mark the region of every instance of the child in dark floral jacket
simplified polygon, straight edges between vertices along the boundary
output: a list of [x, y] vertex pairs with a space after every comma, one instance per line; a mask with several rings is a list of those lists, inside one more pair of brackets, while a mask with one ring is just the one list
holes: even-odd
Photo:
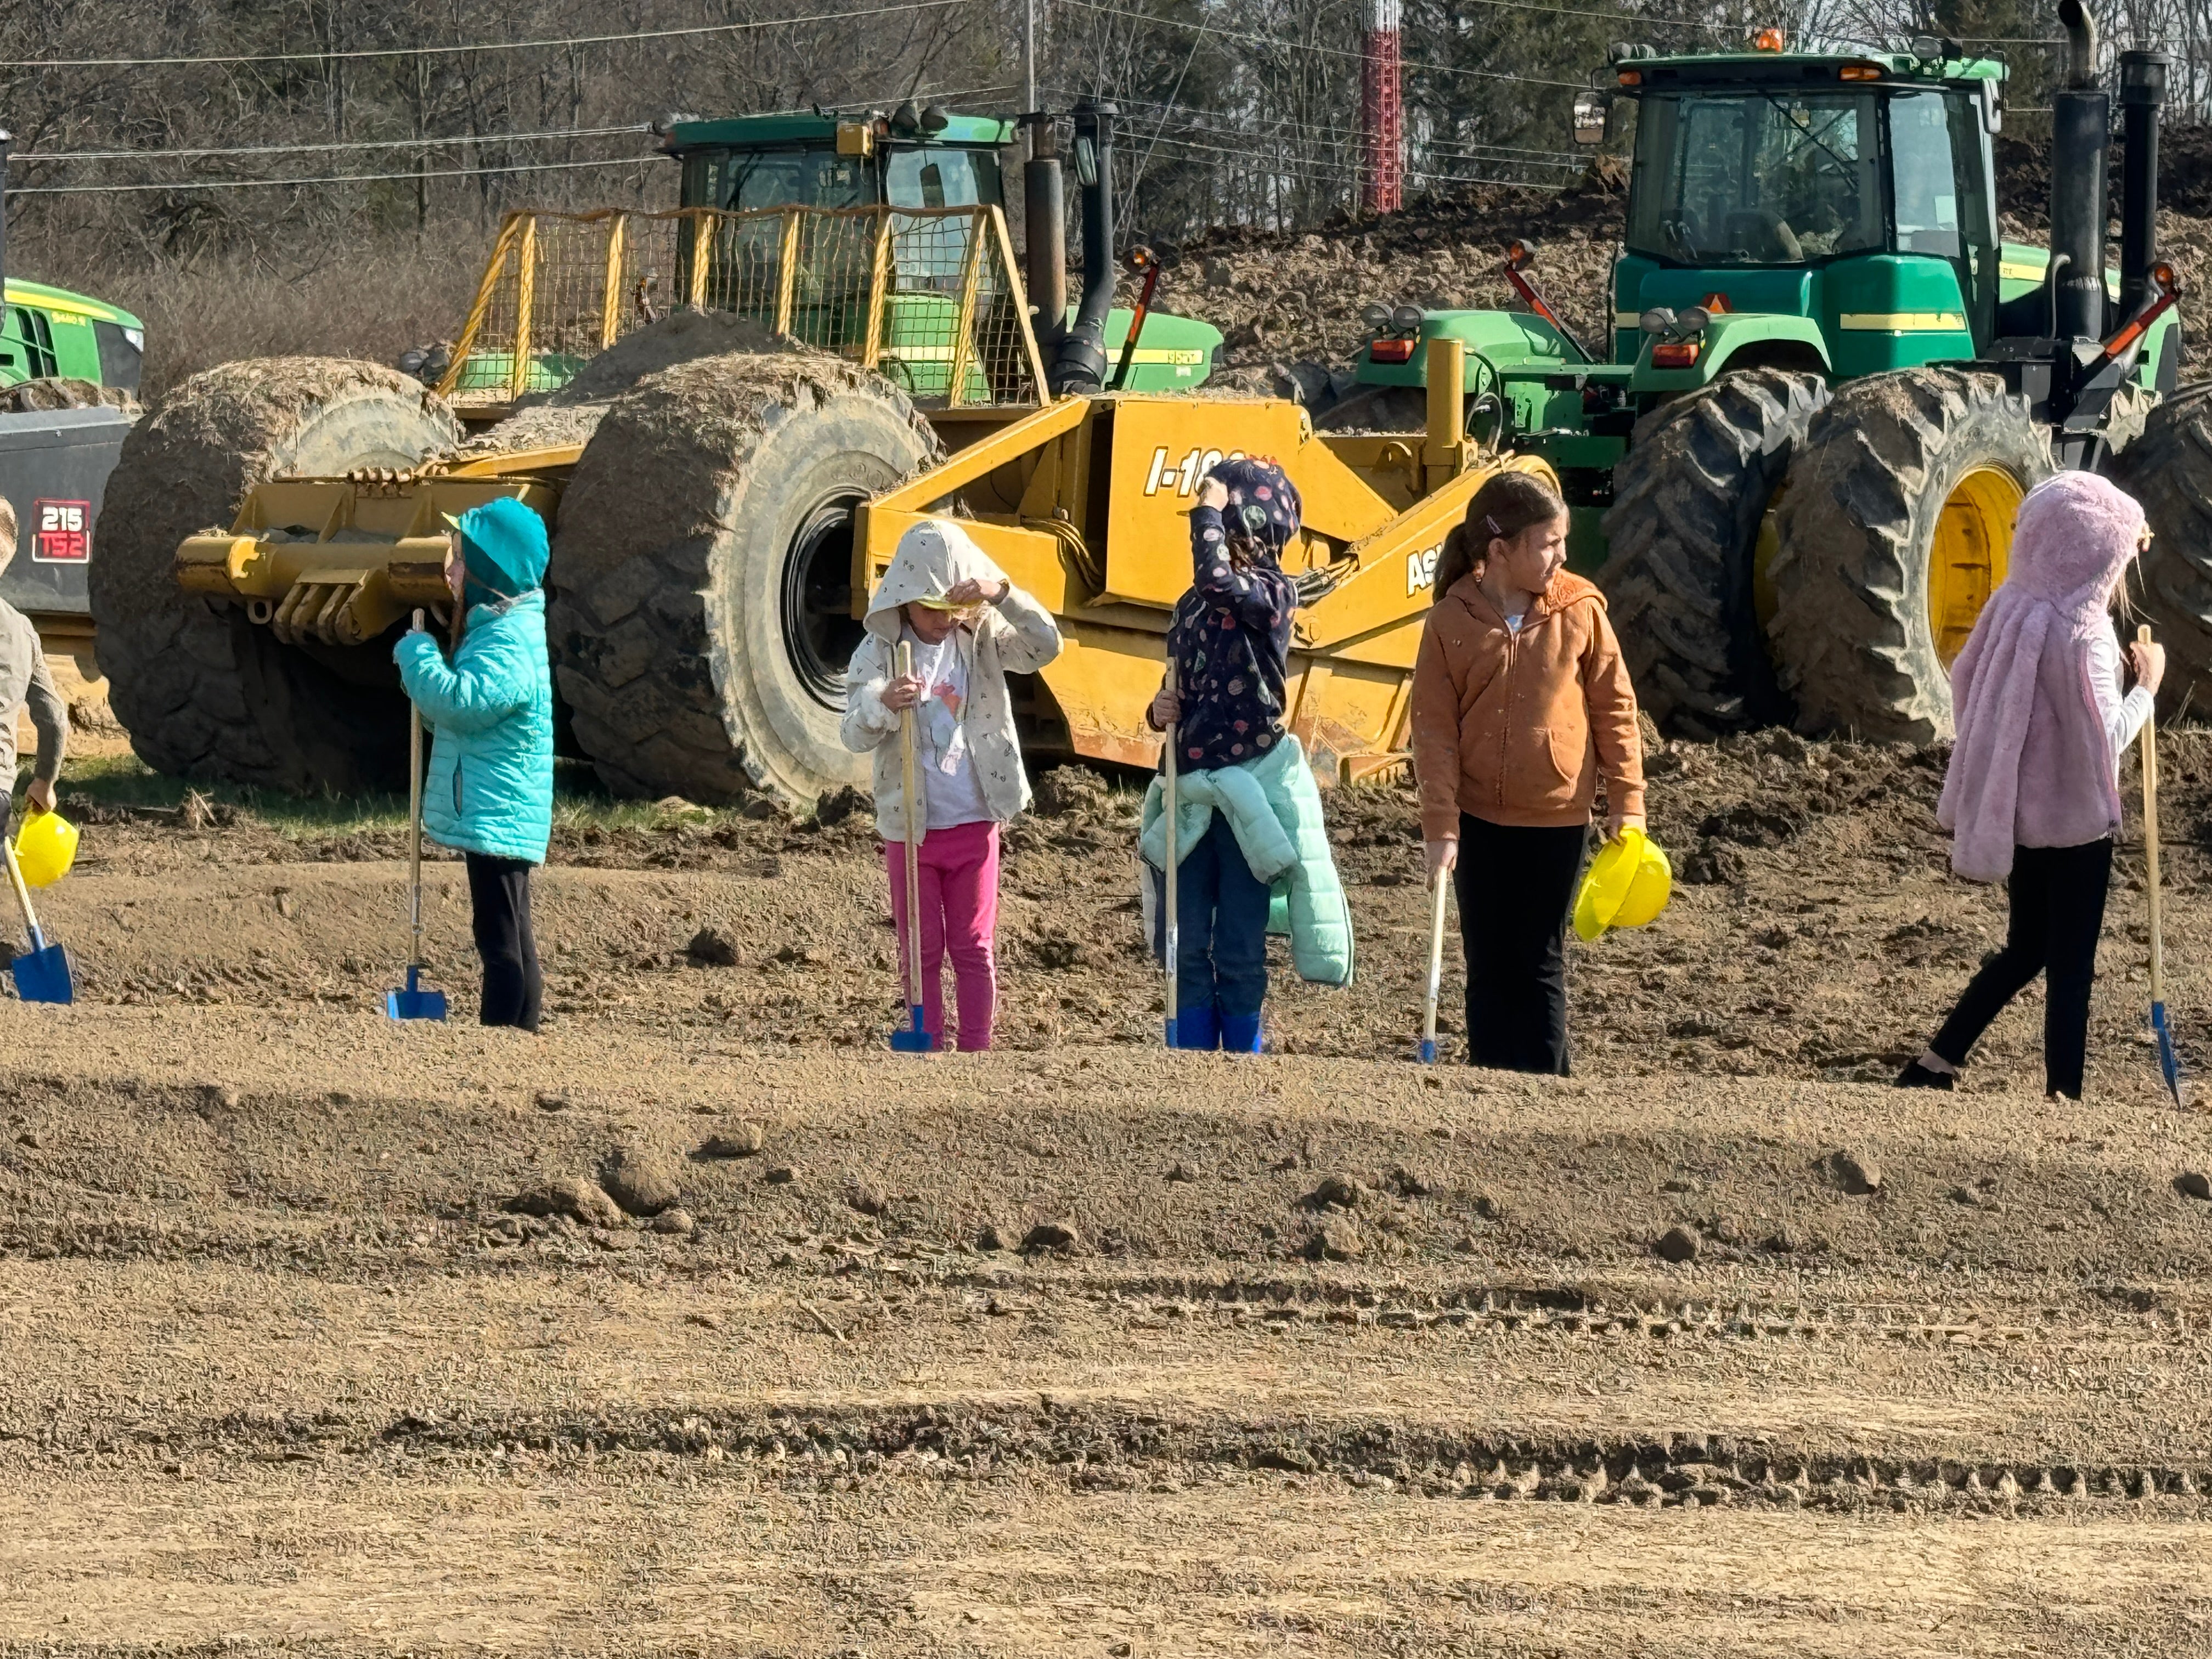
[[[1276, 464], [1262, 459], [1238, 459], [1218, 464], [1201, 483], [1198, 505], [1190, 516], [1194, 582], [1175, 608], [1166, 647], [1174, 673], [1147, 711], [1154, 729], [1176, 726], [1176, 765], [1184, 774], [1243, 766], [1269, 755], [1285, 738], [1286, 665], [1297, 594], [1279, 562], [1300, 526], [1298, 492]], [[1252, 1052], [1259, 1048], [1271, 887], [1254, 875], [1225, 814], [1216, 813], [1202, 841], [1183, 852], [1178, 864], [1179, 1047]]]

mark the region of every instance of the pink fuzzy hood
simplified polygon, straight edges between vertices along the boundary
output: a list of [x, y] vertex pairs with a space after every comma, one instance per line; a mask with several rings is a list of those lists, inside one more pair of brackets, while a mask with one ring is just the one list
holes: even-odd
[[1969, 879], [1996, 882], [2009, 875], [2015, 845], [2057, 847], [2082, 844], [2112, 832], [2121, 822], [2114, 757], [2090, 688], [2087, 646], [2096, 629], [2110, 629], [2109, 600], [2136, 551], [2145, 516], [2136, 501], [2102, 477], [2067, 471], [2029, 490], [2020, 509], [2007, 577], [1985, 605], [1951, 672], [1956, 740], [1939, 807], [1939, 821], [1954, 833], [1953, 868]]

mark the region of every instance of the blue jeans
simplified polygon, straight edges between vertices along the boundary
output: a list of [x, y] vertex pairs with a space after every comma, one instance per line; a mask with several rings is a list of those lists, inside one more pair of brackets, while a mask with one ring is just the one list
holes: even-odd
[[1179, 1003], [1185, 1007], [1215, 1006], [1224, 1019], [1259, 1014], [1266, 990], [1266, 940], [1272, 890], [1252, 874], [1225, 816], [1216, 811], [1205, 836], [1182, 858], [1177, 872]]

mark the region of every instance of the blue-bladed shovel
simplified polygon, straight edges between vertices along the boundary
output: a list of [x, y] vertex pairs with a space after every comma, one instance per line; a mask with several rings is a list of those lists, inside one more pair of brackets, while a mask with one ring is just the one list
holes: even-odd
[[[423, 969], [422, 945], [421, 850], [422, 816], [422, 726], [419, 708], [410, 702], [410, 855], [411, 946], [404, 988], [387, 991], [386, 1007], [388, 1018], [397, 1021], [447, 1019], [447, 998], [442, 991], [422, 988], [419, 983]], [[421, 629], [424, 613], [419, 609], [414, 614], [414, 627]]]
[[[901, 711], [901, 759], [906, 833], [903, 846], [906, 928], [901, 943], [908, 1006], [908, 1021], [904, 1029], [893, 1028], [890, 1044], [896, 1053], [929, 1053], [933, 1048], [924, 1010], [919, 844], [926, 820], [926, 809], [919, 789], [915, 711], [911, 706]], [[896, 646], [894, 671], [901, 679], [912, 674], [912, 653], [909, 643], [901, 641]]]
[[27, 927], [31, 948], [28, 953], [14, 957], [11, 968], [19, 999], [23, 1001], [66, 1005], [73, 1002], [73, 988], [65, 951], [59, 944], [47, 945], [37, 920], [27, 885], [21, 875], [12, 842], [0, 835], [0, 851], [3, 851], [8, 875]]
[[[2181, 1084], [2181, 1071], [2164, 996], [2159, 835], [2157, 811], [2157, 759], [2154, 715], [2146, 719], [2140, 735], [2149, 936], [2150, 1022], [2165, 1081], [2177, 1105], [2185, 1104]], [[2137, 642], [2147, 645], [2152, 641], [2152, 630], [2146, 623], [2138, 628]]]

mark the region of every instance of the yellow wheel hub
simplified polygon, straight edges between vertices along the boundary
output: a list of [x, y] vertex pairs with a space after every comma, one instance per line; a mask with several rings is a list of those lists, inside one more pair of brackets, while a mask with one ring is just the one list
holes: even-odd
[[1994, 467], [1978, 467], [1968, 473], [1953, 489], [1939, 514], [1928, 566], [1928, 613], [1939, 658], [1948, 667], [1964, 647], [1983, 605], [2006, 574], [2014, 524], [2025, 489], [2007, 472]]

